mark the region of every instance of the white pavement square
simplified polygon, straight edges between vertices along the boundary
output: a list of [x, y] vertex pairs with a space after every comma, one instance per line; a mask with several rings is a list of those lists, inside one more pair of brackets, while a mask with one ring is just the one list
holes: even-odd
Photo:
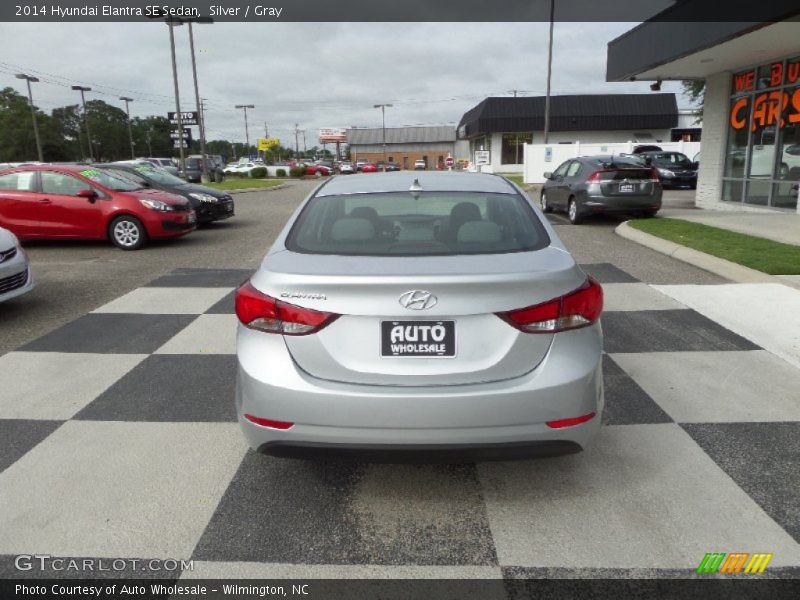
[[607, 426], [602, 428], [596, 446], [578, 455], [544, 461], [492, 463], [480, 463], [478, 468], [500, 565], [581, 568], [695, 568], [706, 552], [719, 548], [768, 549], [775, 554], [773, 565], [800, 565], [800, 546], [715, 464], [711, 458], [676, 424]]
[[136, 423], [69, 421], [0, 475], [0, 554], [41, 553], [68, 556], [163, 558], [188, 559], [247, 450], [236, 425], [224, 423]]
[[40, 352], [11, 352], [0, 357], [0, 379], [3, 383], [3, 389], [0, 395], [0, 418], [7, 419], [68, 420], [148, 356], [143, 354], [103, 354]]
[[142, 287], [134, 290], [102, 306], [91, 312], [98, 313], [127, 313], [150, 314], [201, 314], [205, 312], [230, 292], [232, 288], [217, 287], [213, 288], [191, 287], [182, 288], [168, 287]]
[[203, 314], [157, 350], [155, 354], [235, 354], [237, 319], [235, 315], [223, 314]]
[[697, 285], [657, 285], [652, 287], [659, 290], [727, 328], [768, 350], [800, 368], [800, 291], [781, 284], [765, 283], [747, 284]]
[[607, 283], [602, 285], [604, 293], [604, 310], [609, 311], [665, 310], [682, 309], [687, 307], [645, 283]]
[[800, 421], [800, 370], [767, 351], [703, 352], [678, 352], [613, 354], [612, 358], [677, 422], [761, 422]]

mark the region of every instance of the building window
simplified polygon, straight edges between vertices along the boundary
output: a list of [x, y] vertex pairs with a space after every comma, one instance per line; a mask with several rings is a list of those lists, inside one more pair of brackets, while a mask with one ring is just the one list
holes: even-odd
[[797, 209], [797, 186], [800, 181], [800, 86], [800, 57], [791, 59], [776, 61], [733, 75], [732, 82], [725, 166], [723, 174], [723, 201], [740, 202], [760, 206]]
[[523, 145], [532, 143], [533, 133], [511, 133], [509, 134], [503, 134], [502, 139], [501, 164], [522, 164], [524, 154]]

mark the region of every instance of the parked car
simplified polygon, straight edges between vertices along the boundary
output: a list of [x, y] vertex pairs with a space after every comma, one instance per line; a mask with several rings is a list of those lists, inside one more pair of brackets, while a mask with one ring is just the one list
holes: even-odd
[[178, 176], [179, 170], [175, 161], [171, 158], [159, 158], [147, 157], [145, 158], [135, 159], [138, 161], [144, 161], [163, 169], [173, 175]]
[[93, 166], [98, 169], [104, 169], [110, 172], [132, 180], [142, 187], [156, 189], [184, 197], [189, 201], [197, 216], [198, 223], [203, 224], [232, 217], [235, 213], [234, 201], [229, 193], [197, 184], [189, 183], [162, 170], [145, 165], [134, 166], [129, 164], [114, 163]]
[[[202, 155], [192, 155], [185, 158], [185, 172], [179, 174], [186, 180], [191, 183], [199, 183], [202, 181], [203, 167], [203, 159]], [[225, 173], [220, 171], [214, 161], [208, 160], [208, 174], [212, 181], [221, 181]]]
[[364, 163], [365, 165], [368, 161], [365, 159], [358, 159], [356, 162], [356, 171], [361, 173]]
[[417, 170], [425, 170], [427, 169], [427, 165], [425, 160], [421, 159], [416, 159], [414, 165], [414, 169]]
[[378, 168], [376, 164], [367, 162], [361, 166], [361, 172], [364, 173], [374, 173], [378, 171]]
[[587, 215], [612, 213], [639, 214], [645, 216], [653, 216], [660, 210], [662, 202], [662, 188], [656, 170], [646, 166], [634, 158], [604, 155], [581, 157], [565, 161], [553, 172], [546, 172], [540, 199], [542, 211], [549, 212], [554, 210], [565, 211], [573, 224], [579, 224]]
[[600, 428], [603, 404], [601, 315], [603, 300], [602, 286], [585, 274], [522, 191], [506, 179], [486, 174], [400, 172], [374, 175], [366, 189], [363, 179], [336, 178], [312, 192], [287, 224], [254, 275], [236, 291], [238, 377], [235, 403], [240, 424], [253, 449], [277, 456], [363, 454], [369, 461], [396, 451], [421, 454], [425, 459], [507, 458], [539, 454], [551, 455], [584, 450]]
[[343, 162], [339, 164], [338, 169], [340, 174], [355, 174], [355, 167], [353, 163], [347, 162]]
[[25, 294], [34, 288], [34, 282], [30, 270], [28, 257], [16, 236], [7, 229], [0, 227], [0, 303]]
[[20, 239], [107, 239], [123, 250], [138, 250], [150, 239], [175, 237], [185, 235], [196, 228], [196, 214], [185, 198], [154, 189], [146, 189], [129, 180], [92, 167], [72, 165], [56, 166], [45, 165], [18, 168], [0, 173], [0, 225], [10, 230]]
[[667, 187], [688, 187], [692, 189], [696, 189], [698, 164], [692, 161], [684, 154], [679, 152], [647, 151], [636, 155], [646, 166], [653, 167], [657, 170], [662, 186]]
[[659, 152], [663, 149], [657, 145], [640, 144], [633, 148], [632, 154], [640, 154], [646, 152]]
[[334, 171], [332, 166], [328, 166], [327, 164], [319, 163], [313, 165], [317, 173], [324, 176], [328, 176], [332, 175]]
[[248, 175], [252, 169], [256, 168], [256, 164], [252, 162], [247, 162], [243, 163], [231, 163], [227, 165], [224, 169], [224, 173], [227, 175], [231, 174]]
[[393, 162], [387, 162], [385, 167], [385, 171], [388, 172], [392, 172], [399, 171], [401, 170], [401, 166], [397, 163]]

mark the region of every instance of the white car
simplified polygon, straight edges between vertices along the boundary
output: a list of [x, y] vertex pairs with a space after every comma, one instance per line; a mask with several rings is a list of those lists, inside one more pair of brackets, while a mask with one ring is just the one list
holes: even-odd
[[259, 166], [252, 162], [247, 162], [245, 163], [238, 163], [228, 164], [224, 169], [224, 174], [249, 174], [252, 169]]
[[28, 256], [22, 248], [16, 236], [8, 230], [0, 227], [0, 302], [22, 295], [33, 289], [34, 285], [32, 276], [30, 272]]
[[424, 159], [417, 159], [419, 160], [415, 160], [414, 167], [415, 170], [427, 170], [427, 165]]

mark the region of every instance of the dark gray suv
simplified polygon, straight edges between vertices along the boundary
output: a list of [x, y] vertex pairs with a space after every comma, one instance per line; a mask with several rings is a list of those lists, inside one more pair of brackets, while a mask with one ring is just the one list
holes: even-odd
[[544, 213], [557, 210], [566, 212], [571, 222], [576, 225], [584, 218], [591, 215], [609, 213], [621, 213], [654, 216], [662, 206], [662, 187], [656, 170], [645, 166], [633, 158], [608, 155], [600, 155], [574, 158], [564, 162], [555, 171], [544, 173], [546, 180], [541, 193], [541, 206]]

